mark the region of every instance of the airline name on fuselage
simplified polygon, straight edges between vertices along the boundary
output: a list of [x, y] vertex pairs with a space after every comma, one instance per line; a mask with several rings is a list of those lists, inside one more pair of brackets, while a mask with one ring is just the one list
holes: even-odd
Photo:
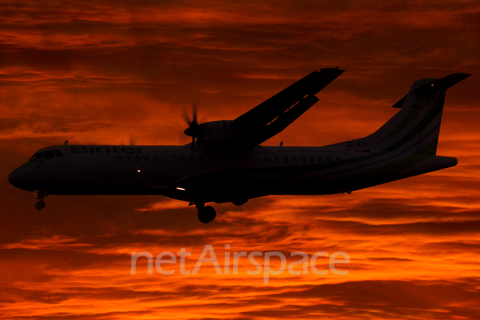
[[126, 147], [120, 146], [82, 146], [76, 145], [78, 146], [71, 146], [71, 153], [115, 153], [136, 154], [140, 154], [142, 153], [142, 149], [146, 149], [148, 147], [132, 147], [124, 146]]

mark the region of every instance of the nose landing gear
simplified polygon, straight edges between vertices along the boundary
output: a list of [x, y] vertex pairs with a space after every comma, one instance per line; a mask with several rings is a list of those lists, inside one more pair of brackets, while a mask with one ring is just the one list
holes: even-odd
[[35, 191], [33, 195], [34, 198], [40, 200], [35, 204], [35, 208], [38, 210], [41, 210], [45, 208], [46, 205], [44, 200], [42, 199], [49, 194], [40, 190], [37, 191]]
[[41, 200], [39, 201], [35, 204], [35, 208], [38, 210], [40, 210], [44, 209], [46, 205], [45, 202], [46, 201]]
[[205, 204], [203, 203], [198, 203], [197, 202], [196, 207], [198, 210], [198, 219], [203, 223], [208, 223], [214, 220], [216, 216], [216, 212], [214, 208], [210, 206], [205, 206]]

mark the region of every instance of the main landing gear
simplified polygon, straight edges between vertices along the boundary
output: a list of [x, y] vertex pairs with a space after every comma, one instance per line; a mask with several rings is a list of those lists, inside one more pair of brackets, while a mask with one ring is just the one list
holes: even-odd
[[35, 191], [33, 195], [35, 199], [36, 199], [40, 200], [35, 204], [35, 208], [38, 210], [40, 210], [44, 209], [46, 205], [44, 200], [43, 200], [48, 194], [40, 190], [36, 191]]
[[198, 210], [198, 219], [203, 223], [208, 223], [214, 220], [216, 216], [216, 212], [214, 208], [210, 206], [205, 206], [205, 204], [203, 203], [196, 203], [196, 207]]

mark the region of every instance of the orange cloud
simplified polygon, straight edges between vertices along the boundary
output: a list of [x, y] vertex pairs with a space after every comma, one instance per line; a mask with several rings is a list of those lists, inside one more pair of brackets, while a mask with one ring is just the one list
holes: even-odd
[[[0, 150], [2, 154], [0, 265], [2, 319], [21, 318], [157, 319], [161, 318], [196, 319], [226, 318], [247, 319], [283, 318], [292, 319], [344, 318], [441, 319], [475, 318], [478, 314], [479, 192], [478, 130], [479, 18], [480, 6], [474, 2], [438, 1], [427, 6], [412, 2], [339, 2], [333, 5], [320, 2], [198, 2], [191, 4], [160, 2], [71, 1], [67, 4], [53, 0], [0, 3]], [[233, 119], [317, 68], [338, 66], [347, 71], [318, 95], [320, 101], [290, 127], [264, 145], [324, 145], [371, 134], [397, 111], [390, 106], [406, 94], [414, 80], [429, 77], [442, 77], [454, 72], [468, 72], [474, 75], [448, 91], [440, 136], [438, 154], [460, 158], [454, 168], [342, 195], [269, 197], [253, 199], [239, 208], [229, 204], [214, 205], [219, 215], [213, 224], [203, 225], [196, 218], [196, 210], [185, 203], [152, 196], [49, 196], [46, 210], [36, 213], [32, 196], [9, 185], [5, 177], [41, 147], [63, 143], [122, 144], [185, 144], [183, 112], [198, 104], [201, 121]], [[214, 247], [222, 271], [227, 253], [280, 251], [292, 262], [291, 252], [346, 252], [351, 257], [347, 275], [289, 274], [271, 275], [269, 284], [263, 284], [263, 274], [248, 275], [253, 266], [244, 256], [240, 261], [238, 274], [219, 274], [207, 263], [197, 275], [181, 275], [179, 265], [171, 266], [175, 275], [148, 274], [146, 257], [138, 259], [138, 274], [130, 274], [131, 252], [178, 253], [183, 247], [192, 252], [185, 265], [191, 271], [206, 244]], [[270, 262], [275, 270], [282, 266], [278, 258]], [[319, 259], [317, 268], [326, 268], [326, 260]]]

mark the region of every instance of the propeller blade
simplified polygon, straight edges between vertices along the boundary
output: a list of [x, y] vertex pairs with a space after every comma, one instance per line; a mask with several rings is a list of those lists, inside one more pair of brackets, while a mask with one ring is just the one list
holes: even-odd
[[192, 107], [192, 118], [190, 118], [185, 110], [184, 114], [184, 118], [187, 123], [189, 126], [188, 128], [184, 130], [185, 134], [192, 137], [192, 143], [194, 142], [195, 138], [199, 138], [200, 136], [200, 126], [197, 119], [197, 105], [194, 103]]

